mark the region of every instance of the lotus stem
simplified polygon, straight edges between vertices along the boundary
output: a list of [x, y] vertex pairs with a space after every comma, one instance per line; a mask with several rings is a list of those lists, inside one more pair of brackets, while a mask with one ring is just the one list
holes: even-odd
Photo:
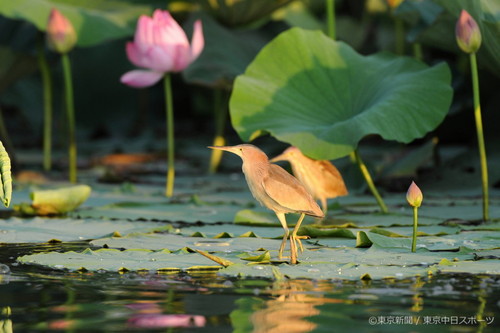
[[44, 50], [44, 45], [42, 39], [40, 38], [37, 44], [37, 53], [38, 63], [42, 80], [43, 94], [44, 121], [43, 130], [43, 167], [45, 171], [50, 171], [52, 166], [51, 156], [52, 142], [52, 109], [52, 80], [51, 75]]
[[355, 158], [359, 168], [370, 190], [374, 196], [383, 213], [387, 213], [388, 211], [387, 207], [375, 186], [371, 176], [366, 166], [362, 160], [357, 150], [355, 150], [354, 153]]
[[77, 182], [77, 150], [75, 134], [75, 114], [74, 109], [73, 86], [72, 81], [71, 66], [68, 54], [64, 52], [61, 56], [63, 68], [64, 83], [65, 89], [65, 97], [67, 117], [68, 131], [68, 135], [69, 171], [69, 180], [72, 184]]
[[483, 202], [483, 220], [485, 221], [489, 220], [489, 206], [488, 183], [488, 170], [486, 153], [483, 130], [481, 111], [480, 105], [479, 84], [476, 54], [476, 53], [470, 53], [471, 70], [473, 90], [474, 112], [478, 142], [480, 158], [482, 182]]
[[336, 39], [335, 18], [335, 0], [326, 0], [327, 18], [327, 27], [328, 35], [331, 39], [335, 40]]
[[415, 59], [422, 61], [423, 59], [422, 45], [420, 43], [416, 42], [414, 43], [413, 44], [413, 51]]
[[413, 226], [412, 245], [411, 250], [412, 252], [416, 252], [417, 235], [418, 219], [418, 207], [414, 206], [413, 209]]
[[171, 85], [171, 77], [169, 73], [166, 73], [164, 77], [165, 101], [166, 108], [167, 136], [167, 161], [168, 167], [166, 181], [166, 191], [165, 193], [167, 197], [171, 197], [173, 194], [175, 177], [174, 152], [174, 127], [173, 104], [173, 99]]
[[[224, 131], [226, 123], [227, 116], [227, 102], [226, 97], [224, 93], [221, 89], [214, 89], [214, 100], [215, 122], [215, 135], [213, 141], [213, 146], [224, 146], [226, 141], [224, 137]], [[217, 149], [213, 149], [211, 155], [209, 170], [209, 173], [215, 173], [219, 167], [223, 151]]]
[[405, 45], [404, 26], [403, 21], [399, 18], [393, 15], [394, 20], [395, 34], [395, 51], [397, 55], [403, 55], [405, 51]]

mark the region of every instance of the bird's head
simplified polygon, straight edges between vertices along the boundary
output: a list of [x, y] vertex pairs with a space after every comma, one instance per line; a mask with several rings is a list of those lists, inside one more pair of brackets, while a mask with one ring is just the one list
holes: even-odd
[[242, 158], [243, 162], [267, 162], [268, 160], [267, 155], [261, 150], [255, 146], [250, 144], [239, 144], [241, 145], [229, 146], [208, 146], [208, 148], [221, 150], [230, 152], [239, 156]]
[[301, 152], [298, 148], [294, 146], [290, 146], [279, 155], [271, 159], [270, 162], [285, 161], [292, 161], [302, 154]]

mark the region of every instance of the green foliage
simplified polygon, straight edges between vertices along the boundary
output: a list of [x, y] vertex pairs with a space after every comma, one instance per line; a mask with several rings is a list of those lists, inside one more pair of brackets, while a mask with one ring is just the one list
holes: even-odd
[[9, 207], [12, 195], [12, 186], [11, 167], [11, 163], [10, 158], [6, 150], [1, 141], [0, 142], [0, 199], [3, 203], [5, 207]]
[[378, 134], [387, 140], [394, 140], [405, 143], [421, 137], [438, 126], [447, 114], [452, 95], [450, 71], [445, 63], [429, 67], [413, 59], [385, 54], [362, 56], [344, 43], [331, 40], [322, 33], [294, 28], [279, 35], [264, 48], [243, 74], [236, 79], [230, 105], [233, 126], [244, 141], [250, 140], [263, 132], [269, 132], [278, 139], [299, 147], [306, 154], [317, 159], [332, 159], [344, 156], [353, 151], [361, 139], [370, 134]]

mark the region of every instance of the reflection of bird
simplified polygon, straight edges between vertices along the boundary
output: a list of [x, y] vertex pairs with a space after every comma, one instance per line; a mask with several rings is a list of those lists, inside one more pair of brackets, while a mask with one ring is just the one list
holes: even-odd
[[255, 146], [248, 144], [242, 144], [234, 146], [210, 146], [209, 148], [222, 150], [230, 152], [240, 156], [243, 162], [242, 169], [249, 187], [255, 199], [268, 208], [275, 212], [285, 232], [282, 243], [279, 250], [279, 258], [281, 259], [289, 234], [285, 214], [288, 213], [301, 213], [300, 217], [295, 227], [290, 236], [291, 258], [291, 263], [295, 264], [297, 260], [297, 241], [302, 251], [302, 246], [300, 239], [305, 237], [297, 236], [297, 232], [305, 215], [320, 217], [324, 216], [320, 208], [309, 193], [299, 181], [279, 166], [270, 163], [265, 153]]
[[344, 183], [342, 176], [335, 166], [326, 160], [315, 160], [303, 155], [301, 151], [296, 147], [293, 146], [288, 148], [281, 154], [270, 160], [272, 162], [287, 160], [291, 163], [293, 174], [300, 180], [315, 199], [321, 201], [323, 211], [326, 215], [327, 209], [327, 198], [332, 198], [347, 195], [348, 191]]

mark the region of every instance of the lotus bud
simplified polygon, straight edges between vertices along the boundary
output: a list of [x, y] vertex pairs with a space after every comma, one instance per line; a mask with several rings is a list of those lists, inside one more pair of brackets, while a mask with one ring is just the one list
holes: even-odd
[[407, 192], [406, 198], [409, 204], [414, 207], [420, 207], [423, 200], [423, 195], [421, 191], [417, 185], [412, 180], [412, 182]]
[[391, 9], [395, 9], [404, 1], [402, 0], [387, 0], [387, 3]]
[[73, 26], [69, 20], [62, 14], [56, 9], [52, 9], [49, 17], [46, 31], [47, 35], [47, 44], [50, 49], [59, 53], [67, 53], [75, 46], [77, 39], [76, 33]]
[[456, 37], [457, 43], [461, 50], [467, 53], [475, 53], [479, 48], [481, 44], [482, 40], [481, 32], [477, 23], [471, 15], [466, 11], [462, 10], [461, 14], [457, 22], [456, 27]]

